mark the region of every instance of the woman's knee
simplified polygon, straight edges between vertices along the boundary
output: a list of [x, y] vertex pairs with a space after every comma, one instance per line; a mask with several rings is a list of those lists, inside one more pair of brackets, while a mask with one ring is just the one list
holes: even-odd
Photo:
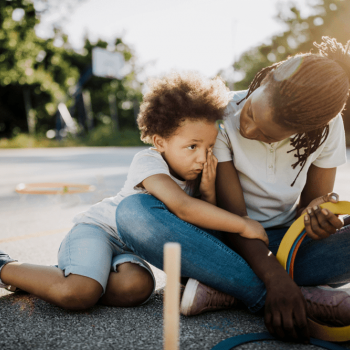
[[85, 310], [95, 305], [100, 297], [103, 290], [101, 285], [96, 281], [90, 278], [82, 276], [76, 275], [70, 275], [66, 278], [66, 282], [62, 288], [60, 292], [60, 299], [59, 306], [71, 310]]
[[122, 200], [118, 206], [116, 212], [116, 219], [118, 228], [122, 229], [124, 227], [129, 227], [136, 220], [139, 224], [140, 221], [145, 222], [149, 219], [150, 215], [151, 208], [155, 201], [159, 201], [154, 197], [150, 195], [146, 194], [134, 194]]

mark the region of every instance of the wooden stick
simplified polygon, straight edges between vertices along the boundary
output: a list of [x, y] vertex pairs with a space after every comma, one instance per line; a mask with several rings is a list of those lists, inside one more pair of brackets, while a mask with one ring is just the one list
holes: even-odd
[[164, 301], [164, 350], [179, 350], [179, 321], [180, 315], [179, 311], [180, 297], [180, 272], [181, 250], [180, 244], [176, 243], [168, 243], [164, 245], [164, 270], [167, 275], [167, 280], [165, 288]]

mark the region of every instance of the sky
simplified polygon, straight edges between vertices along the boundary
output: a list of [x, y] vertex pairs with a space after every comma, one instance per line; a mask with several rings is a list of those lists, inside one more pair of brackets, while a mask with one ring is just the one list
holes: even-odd
[[[214, 76], [221, 70], [230, 71], [230, 66], [245, 51], [262, 43], [267, 43], [272, 36], [285, 30], [284, 24], [275, 19], [278, 12], [278, 6], [288, 5], [288, 0], [82, 0], [69, 9], [63, 7], [50, 15], [44, 16], [40, 25], [37, 29], [38, 36], [50, 36], [50, 25], [63, 14], [67, 19], [60, 24], [64, 32], [68, 34], [69, 40], [73, 47], [77, 49], [81, 48], [83, 44], [83, 38], [87, 35], [93, 41], [100, 38], [110, 42], [119, 35], [133, 49], [137, 57], [137, 64], [144, 67], [144, 75], [148, 76], [161, 75], [173, 69], [180, 70], [196, 70], [208, 76]], [[294, 0], [307, 15], [306, 3], [314, 0]]]

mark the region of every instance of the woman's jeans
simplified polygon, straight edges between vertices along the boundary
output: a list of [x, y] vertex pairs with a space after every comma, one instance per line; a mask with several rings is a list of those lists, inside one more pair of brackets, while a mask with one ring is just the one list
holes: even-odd
[[[266, 295], [265, 285], [256, 275], [245, 260], [220, 240], [220, 232], [215, 232], [197, 227], [180, 219], [169, 211], [163, 202], [148, 194], [137, 194], [125, 198], [119, 205], [116, 212], [117, 227], [122, 240], [135, 253], [158, 268], [163, 269], [163, 245], [168, 242], [178, 242], [181, 246], [181, 275], [196, 279], [209, 286], [231, 295], [244, 302], [251, 311], [256, 312], [264, 306]], [[306, 237], [300, 247], [295, 261], [294, 270], [295, 282], [299, 285], [317, 285], [346, 282], [350, 281], [350, 227], [348, 227], [324, 240], [314, 241]], [[266, 230], [270, 241], [269, 249], [276, 254], [282, 238], [288, 228]]]

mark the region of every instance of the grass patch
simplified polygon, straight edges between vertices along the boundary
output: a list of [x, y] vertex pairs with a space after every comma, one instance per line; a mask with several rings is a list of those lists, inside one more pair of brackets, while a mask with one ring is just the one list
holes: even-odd
[[106, 126], [100, 126], [88, 134], [80, 137], [73, 137], [69, 135], [65, 138], [59, 141], [55, 139], [49, 139], [43, 135], [38, 135], [32, 136], [28, 134], [20, 134], [10, 139], [4, 138], [0, 139], [0, 148], [27, 148], [60, 147], [99, 146], [143, 146], [144, 144], [140, 139], [140, 131], [128, 129], [116, 132], [110, 127]]
[[113, 131], [113, 129], [109, 126], [100, 126], [92, 131], [90, 134], [85, 136], [81, 140], [85, 146], [141, 146], [145, 144], [140, 140], [140, 132], [137, 130], [126, 129], [118, 132]]

